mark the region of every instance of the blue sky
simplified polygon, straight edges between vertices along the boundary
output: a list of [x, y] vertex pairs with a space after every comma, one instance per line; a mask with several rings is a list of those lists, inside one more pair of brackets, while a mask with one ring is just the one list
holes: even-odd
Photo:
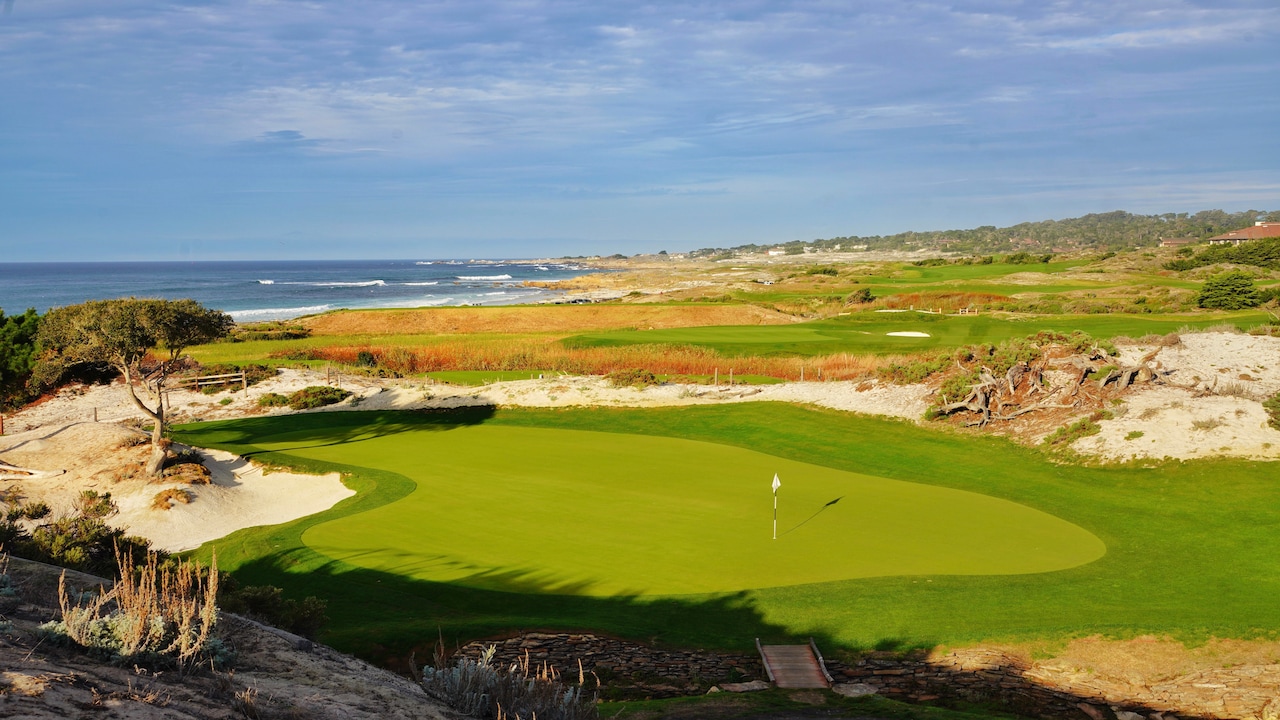
[[398, 2], [0, 0], [0, 260], [493, 257], [652, 251], [1021, 222], [1118, 209], [1159, 212], [1280, 207], [1280, 6], [1274, 0], [1201, 2], [983, 1], [948, 3], [875, 1], [639, 3], [546, 0]]

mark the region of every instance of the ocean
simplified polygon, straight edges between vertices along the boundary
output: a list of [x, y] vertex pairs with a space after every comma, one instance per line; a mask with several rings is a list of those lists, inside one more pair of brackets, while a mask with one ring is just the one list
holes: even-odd
[[0, 263], [0, 307], [6, 315], [18, 314], [31, 307], [44, 314], [48, 309], [92, 300], [128, 297], [193, 298], [206, 306], [227, 312], [238, 321], [280, 320], [342, 308], [377, 308], [516, 304], [555, 299], [559, 292], [521, 286], [528, 280], [553, 281], [600, 271], [573, 263], [533, 264], [475, 260], [379, 260], [375, 261], [253, 261], [65, 263]]

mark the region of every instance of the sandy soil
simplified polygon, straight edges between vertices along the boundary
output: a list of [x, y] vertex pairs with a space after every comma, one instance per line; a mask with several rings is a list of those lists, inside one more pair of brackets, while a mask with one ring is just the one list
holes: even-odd
[[1185, 387], [1139, 386], [1126, 395], [1124, 404], [1115, 408], [1115, 419], [1101, 421], [1101, 434], [1079, 440], [1072, 446], [1079, 452], [1119, 460], [1150, 457], [1187, 459], [1212, 456], [1225, 456], [1272, 460], [1280, 458], [1280, 431], [1270, 427], [1261, 402], [1280, 391], [1280, 338], [1216, 332], [1181, 335], [1181, 344], [1169, 348], [1142, 344], [1121, 347], [1123, 360], [1130, 363], [1159, 348], [1155, 363], [1173, 372], [1169, 380]]
[[[314, 718], [318, 720], [439, 719], [457, 717], [426, 696], [413, 682], [332, 649], [234, 615], [222, 614], [216, 631], [236, 652], [236, 667], [232, 673], [199, 669], [185, 677], [177, 672], [150, 672], [142, 668], [112, 666], [69, 648], [60, 648], [41, 639], [36, 626], [57, 614], [56, 590], [61, 569], [14, 559], [10, 572], [20, 592], [16, 598], [0, 598], [0, 608], [9, 624], [0, 637], [0, 717], [37, 719], [70, 718], [128, 718], [132, 720], [159, 720], [271, 718]], [[75, 590], [97, 587], [104, 581], [68, 570], [68, 585]]]
[[[139, 470], [150, 446], [137, 444], [147, 437], [135, 429], [114, 422], [77, 422], [0, 437], [0, 459], [13, 466], [61, 474], [44, 477], [15, 477], [0, 481], [0, 493], [16, 492], [26, 500], [47, 502], [56, 513], [71, 512], [75, 498], [86, 488], [110, 494], [121, 511], [107, 519], [110, 524], [151, 540], [156, 547], [171, 551], [188, 550], [242, 528], [282, 523], [327, 509], [352, 494], [336, 473], [320, 476], [280, 472], [264, 474], [261, 468], [231, 454], [218, 451], [203, 451], [203, 464], [211, 470], [211, 483], [194, 485], [165, 478], [158, 481], [143, 477]], [[167, 511], [151, 506], [156, 495], [169, 487], [187, 490], [192, 501], [188, 504], [174, 504]]]

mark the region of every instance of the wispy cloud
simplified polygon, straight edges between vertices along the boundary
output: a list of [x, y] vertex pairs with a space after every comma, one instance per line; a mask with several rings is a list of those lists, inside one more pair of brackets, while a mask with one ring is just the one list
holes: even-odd
[[[1115, 189], [1101, 179], [1118, 168], [1149, 167], [1148, 154], [1177, 153], [1188, 176], [1221, 171], [1224, 161], [1266, 175], [1263, 158], [1280, 152], [1273, 128], [1278, 102], [1271, 90], [1280, 65], [1270, 39], [1280, 34], [1280, 8], [1269, 0], [1061, 0], [1049, 3], [752, 0], [699, 3], [587, 3], [570, 0], [441, 0], [427, 4], [372, 0], [357, 4], [282, 0], [20, 1], [0, 22], [1, 178], [41, 172], [103, 186], [198, 187], [201, 199], [252, 176], [274, 192], [339, 193], [372, 186], [411, 199], [432, 191], [518, 203], [539, 197], [537, 235], [560, 236], [559, 223], [581, 226], [581, 206], [547, 197], [649, 198], [653, 204], [714, 196], [704, 216], [670, 204], [672, 215], [706, 223], [688, 232], [739, 232], [742, 217], [773, 207], [778, 221], [822, 213], [830, 225], [871, 216], [840, 208], [896, 212], [885, 196], [945, 213], [953, 211], [923, 187], [951, 187], [948, 178], [968, 177], [968, 187], [1032, 193], [1029, 186], [1003, 182], [1032, 166], [1050, 182], [1109, 199]], [[25, 203], [18, 182], [0, 213], [39, 207], [43, 197]], [[1137, 176], [1132, 185], [1160, 194], [1165, 183]], [[420, 205], [405, 200], [403, 225], [412, 226]], [[1229, 131], [1214, 108], [1231, 105]], [[486, 208], [474, 221], [490, 225], [498, 215]], [[657, 211], [636, 214], [638, 223], [656, 223]], [[1054, 200], [1048, 190], [1032, 199], [1045, 208]], [[818, 210], [807, 197], [829, 197]]]

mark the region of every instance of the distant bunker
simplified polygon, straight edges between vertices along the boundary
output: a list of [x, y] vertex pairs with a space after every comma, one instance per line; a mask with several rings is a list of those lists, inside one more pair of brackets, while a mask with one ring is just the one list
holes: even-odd
[[[424, 580], [506, 591], [605, 596], [713, 593], [893, 575], [998, 575], [1051, 572], [1089, 563], [1105, 554], [1105, 545], [1088, 531], [1052, 515], [1013, 502], [969, 492], [842, 471], [721, 444], [652, 436], [479, 424], [442, 430], [409, 426], [390, 433], [347, 431], [337, 443], [320, 428], [256, 438], [257, 447], [303, 458], [394, 472], [414, 480], [417, 489], [392, 503], [316, 525], [303, 534], [304, 543], [324, 556], [366, 569]], [[769, 483], [779, 474], [777, 540], [772, 539], [773, 499]]]

